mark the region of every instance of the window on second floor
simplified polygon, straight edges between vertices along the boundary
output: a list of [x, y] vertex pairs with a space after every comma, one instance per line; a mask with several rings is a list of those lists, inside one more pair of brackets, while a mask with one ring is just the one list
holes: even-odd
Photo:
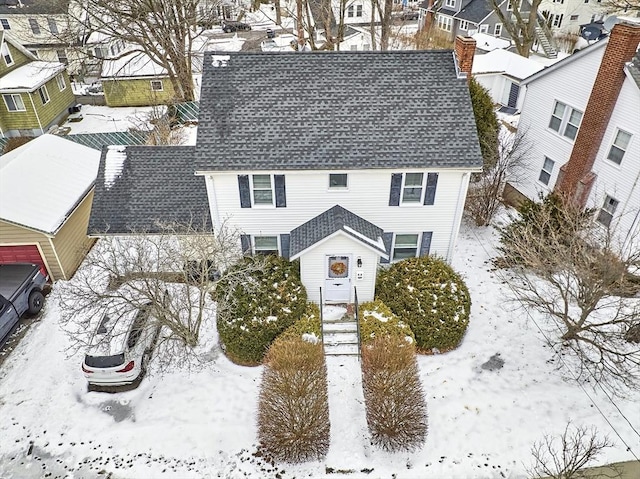
[[48, 18], [48, 24], [51, 34], [55, 35], [59, 33], [59, 32], [56, 21], [52, 18]]
[[9, 30], [11, 29], [10, 24], [8, 19], [4, 18], [0, 18], [0, 24], [3, 30]]
[[45, 85], [44, 85], [37, 90], [43, 105], [47, 104], [50, 100], [50, 98], [47, 89]]
[[282, 207], [286, 207], [286, 200], [285, 175], [257, 174], [253, 175], [238, 175], [238, 182], [241, 208], [263, 207], [274, 206], [277, 208]]
[[618, 129], [615, 137], [608, 154], [607, 159], [619, 165], [620, 165], [628, 147], [631, 139], [632, 135], [622, 130]]
[[496, 23], [494, 29], [494, 36], [498, 37], [501, 36], [502, 32], [502, 24], [500, 23]]
[[463, 31], [468, 31], [469, 29], [469, 22], [465, 20], [460, 20], [459, 27], [460, 30]]
[[56, 78], [56, 82], [60, 92], [66, 89], [66, 83], [62, 72], [55, 77]]
[[456, 4], [456, 0], [445, 0], [445, 5], [447, 8], [451, 8], [451, 9], [455, 8]]
[[162, 80], [151, 80], [150, 84], [152, 92], [153, 91], [163, 91], [163, 84]]
[[609, 227], [619, 203], [619, 201], [612, 197], [607, 195], [605, 199], [604, 203], [598, 214], [597, 221], [603, 225]]
[[39, 24], [36, 18], [29, 18], [28, 21], [33, 34], [38, 36], [41, 32]]
[[11, 66], [14, 62], [10, 51], [7, 43], [3, 41], [1, 49], [2, 56], [6, 65], [7, 66]]
[[556, 101], [554, 107], [549, 124], [549, 128], [572, 140], [576, 138], [583, 114], [582, 112], [566, 105], [566, 104]]
[[67, 65], [68, 63], [68, 59], [65, 50], [56, 50], [56, 52], [58, 59], [59, 62], [64, 64]]
[[389, 206], [412, 205], [434, 205], [438, 178], [438, 173], [394, 173], [391, 177], [391, 186], [390, 191]]
[[445, 31], [450, 32], [452, 27], [452, 18], [450, 17], [445, 16], [441, 15], [438, 15], [438, 28]]
[[539, 177], [539, 181], [545, 185], [549, 185], [549, 182], [555, 165], [554, 161], [547, 157], [545, 157], [543, 166], [540, 173]]
[[356, 17], [362, 17], [363, 15], [363, 6], [361, 5], [356, 5]]
[[7, 107], [7, 110], [11, 112], [26, 111], [22, 98], [20, 94], [4, 94], [3, 98]]
[[363, 16], [363, 5], [361, 4], [355, 5], [353, 4], [347, 7], [347, 17], [350, 18], [358, 17], [359, 18]]
[[345, 172], [345, 174], [329, 174], [329, 190], [343, 190], [348, 188], [348, 176]]

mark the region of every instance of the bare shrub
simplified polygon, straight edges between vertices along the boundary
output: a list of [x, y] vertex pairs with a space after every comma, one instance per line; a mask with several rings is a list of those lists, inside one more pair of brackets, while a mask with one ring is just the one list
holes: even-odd
[[25, 144], [34, 139], [34, 137], [22, 136], [14, 137], [8, 138], [3, 150], [4, 155], [5, 154]]
[[259, 401], [258, 420], [258, 437], [263, 453], [275, 460], [294, 463], [322, 459], [328, 451], [330, 439], [330, 432], [327, 377], [322, 344], [289, 337], [274, 342], [267, 353]]
[[397, 337], [379, 337], [363, 348], [362, 355], [363, 386], [367, 420], [373, 444], [389, 451], [410, 451], [419, 448], [425, 442], [427, 431], [427, 416], [426, 405], [420, 381], [414, 346]]
[[596, 428], [589, 428], [582, 426], [573, 426], [569, 423], [561, 435], [557, 436], [546, 435], [542, 440], [534, 444], [531, 451], [534, 461], [533, 466], [527, 471], [531, 477], [547, 477], [551, 479], [575, 479], [591, 477], [602, 477], [613, 478], [620, 477], [619, 471], [612, 469], [610, 474], [599, 476], [584, 473], [584, 468], [598, 456], [604, 449], [614, 446], [607, 436], [600, 436]]

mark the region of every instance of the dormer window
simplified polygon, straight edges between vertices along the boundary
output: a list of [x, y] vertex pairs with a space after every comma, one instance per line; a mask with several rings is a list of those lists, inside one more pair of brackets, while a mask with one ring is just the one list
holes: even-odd
[[456, 2], [456, 0], [445, 0], [445, 6], [448, 8], [455, 8]]

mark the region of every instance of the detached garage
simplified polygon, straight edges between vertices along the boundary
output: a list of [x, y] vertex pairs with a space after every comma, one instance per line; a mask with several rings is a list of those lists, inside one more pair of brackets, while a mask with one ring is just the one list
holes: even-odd
[[39, 264], [52, 281], [71, 278], [83, 259], [83, 253], [95, 240], [87, 236], [87, 227], [93, 196], [93, 188], [99, 164], [100, 151], [84, 146], [54, 135], [46, 134], [0, 157], [0, 264], [19, 262], [29, 262]]

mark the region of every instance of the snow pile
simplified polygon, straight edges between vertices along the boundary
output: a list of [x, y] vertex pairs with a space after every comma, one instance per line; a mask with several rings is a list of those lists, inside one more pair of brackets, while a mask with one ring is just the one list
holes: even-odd
[[124, 163], [127, 158], [126, 150], [126, 146], [109, 146], [108, 149], [105, 160], [104, 175], [104, 188], [110, 189], [115, 182], [120, 176], [124, 167]]

